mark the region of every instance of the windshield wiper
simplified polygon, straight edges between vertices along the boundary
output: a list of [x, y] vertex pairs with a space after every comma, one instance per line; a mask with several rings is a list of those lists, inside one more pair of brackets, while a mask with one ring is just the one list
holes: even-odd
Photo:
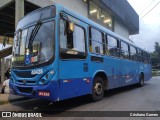
[[29, 41], [28, 47], [30, 51], [32, 51], [31, 48], [32, 50], [32, 45], [35, 38], [42, 24], [41, 20], [39, 20], [32, 31], [30, 36]]

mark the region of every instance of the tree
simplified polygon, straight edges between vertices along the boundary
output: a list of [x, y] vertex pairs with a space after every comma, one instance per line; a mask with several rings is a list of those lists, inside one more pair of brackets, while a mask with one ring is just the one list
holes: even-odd
[[157, 42], [155, 42], [154, 49], [155, 49], [153, 53], [151, 53], [152, 65], [156, 67], [157, 65], [157, 67], [160, 66], [160, 44]]

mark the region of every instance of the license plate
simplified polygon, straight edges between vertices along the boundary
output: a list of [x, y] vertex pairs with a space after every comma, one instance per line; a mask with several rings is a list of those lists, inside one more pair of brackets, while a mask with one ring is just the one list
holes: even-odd
[[40, 96], [45, 96], [49, 97], [50, 96], [50, 92], [48, 91], [39, 91], [38, 94]]

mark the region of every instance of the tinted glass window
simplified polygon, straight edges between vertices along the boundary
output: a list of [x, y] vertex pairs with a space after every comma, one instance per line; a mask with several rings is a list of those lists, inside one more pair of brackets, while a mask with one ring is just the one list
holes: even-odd
[[103, 38], [103, 34], [99, 31], [95, 29], [91, 28], [90, 29], [90, 51], [94, 53], [104, 54], [104, 49], [103, 42], [104, 42]]
[[143, 51], [141, 50], [140, 49], [138, 54], [139, 58], [139, 61], [142, 62], [144, 61], [143, 56]]
[[143, 52], [143, 58], [145, 63], [148, 63], [149, 61], [149, 54], [147, 52]]
[[31, 35], [34, 31], [35, 26], [30, 27], [23, 30], [21, 30], [15, 35], [13, 53], [13, 60], [12, 64], [14, 67], [18, 67], [31, 66], [37, 65], [50, 61], [52, 57], [53, 59], [54, 53], [54, 35], [55, 37], [54, 30], [54, 21], [49, 21], [51, 22], [43, 22], [41, 26], [38, 30], [37, 33], [34, 38]]
[[124, 42], [121, 42], [121, 56], [125, 59], [129, 59], [129, 55], [128, 44]]
[[111, 36], [107, 35], [107, 40], [108, 46], [107, 44], [107, 49], [109, 53], [109, 55], [117, 57], [119, 57], [119, 52], [118, 43], [117, 39], [116, 39]]
[[135, 47], [131, 46], [130, 47], [130, 59], [133, 60], [137, 60], [137, 51]]
[[79, 59], [83, 59], [86, 57], [85, 40], [85, 32], [83, 28], [79, 26], [74, 24], [73, 29], [73, 31], [69, 30], [69, 22], [65, 20], [61, 19], [60, 22], [60, 44], [61, 58], [66, 59], [75, 58]]
[[56, 13], [56, 9], [55, 6], [51, 6], [44, 8], [33, 12], [27, 15], [19, 21], [16, 29], [17, 30], [25, 26], [35, 22], [39, 20], [41, 20], [46, 19], [54, 17]]

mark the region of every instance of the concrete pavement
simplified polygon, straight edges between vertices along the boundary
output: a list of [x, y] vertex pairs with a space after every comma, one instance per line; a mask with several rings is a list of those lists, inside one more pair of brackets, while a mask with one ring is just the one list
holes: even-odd
[[[158, 117], [117, 117], [99, 117], [101, 118], [95, 117], [85, 117], [85, 114], [89, 111], [99, 111], [97, 112], [103, 111], [101, 112], [110, 111], [138, 111], [144, 111], [159, 112], [160, 110], [160, 76], [156, 77], [152, 77], [150, 81], [145, 82], [145, 84], [143, 87], [131, 86], [126, 87], [112, 90], [105, 92], [105, 95], [103, 100], [96, 102], [91, 102], [86, 98], [88, 97], [81, 97], [67, 100], [51, 104], [49, 101], [40, 100], [34, 99], [26, 100], [19, 102], [10, 103], [2, 105], [0, 105], [0, 111], [22, 112], [22, 113], [27, 111], [32, 113], [33, 112], [37, 113], [35, 112], [41, 111], [42, 115], [42, 118], [34, 118], [34, 120], [45, 120], [43, 119], [51, 120], [55, 119], [56, 120], [76, 120], [74, 119], [83, 120], [95, 120], [99, 119], [104, 120], [160, 120], [160, 118]], [[75, 115], [78, 117], [60, 117], [65, 115], [68, 111], [72, 112], [70, 116]], [[15, 118], [18, 120], [22, 120], [20, 119], [26, 120], [33, 120], [33, 118], [19, 118], [19, 119]], [[60, 111], [56, 114], [55, 111]], [[97, 114], [95, 113], [94, 112], [93, 116]], [[44, 117], [44, 116], [48, 116], [49, 117]], [[6, 120], [5, 117], [4, 120]]]
[[[0, 93], [0, 105], [11, 102], [15, 102], [25, 100], [29, 98], [21, 96], [20, 96], [9, 94], [2, 94]], [[0, 82], [0, 92], [1, 92], [2, 85]]]

